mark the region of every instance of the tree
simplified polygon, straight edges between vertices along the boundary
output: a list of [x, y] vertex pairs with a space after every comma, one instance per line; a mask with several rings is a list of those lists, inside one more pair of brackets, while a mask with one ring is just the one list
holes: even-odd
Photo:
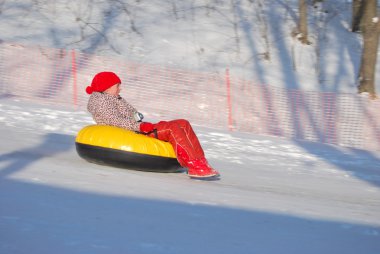
[[358, 91], [359, 93], [368, 92], [372, 98], [376, 98], [375, 83], [375, 72], [377, 57], [377, 53], [379, 41], [380, 25], [379, 18], [377, 15], [377, 0], [365, 0], [360, 4], [362, 4], [363, 14], [362, 19], [360, 22], [360, 31], [362, 32], [363, 40], [363, 49], [361, 59], [361, 64], [359, 74], [359, 82]]
[[363, 8], [364, 4], [362, 4], [363, 2], [363, 0], [353, 0], [352, 5], [352, 22], [351, 27], [352, 25], [352, 32], [358, 32], [360, 29], [360, 23], [362, 19], [363, 13]]
[[307, 14], [307, 1], [305, 0], [299, 0], [299, 13], [298, 32], [297, 37], [301, 43], [309, 45], [310, 43], [308, 39], [308, 33]]

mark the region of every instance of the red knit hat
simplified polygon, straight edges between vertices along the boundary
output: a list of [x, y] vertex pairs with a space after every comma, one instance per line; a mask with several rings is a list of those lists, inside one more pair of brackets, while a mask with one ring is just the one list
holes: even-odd
[[88, 94], [92, 94], [92, 92], [102, 92], [106, 90], [116, 84], [120, 84], [121, 82], [120, 78], [114, 73], [112, 72], [101, 72], [97, 74], [94, 77], [90, 86], [87, 86], [86, 91]]

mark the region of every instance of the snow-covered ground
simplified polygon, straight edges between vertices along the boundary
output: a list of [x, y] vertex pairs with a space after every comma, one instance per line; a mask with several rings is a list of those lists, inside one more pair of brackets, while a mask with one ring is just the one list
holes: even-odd
[[[228, 67], [232, 77], [248, 79], [261, 84], [298, 89], [333, 91], [356, 93], [362, 45], [361, 35], [350, 31], [352, 5], [350, 0], [339, 0], [318, 2], [308, 8], [309, 41], [313, 44], [305, 46], [301, 44], [291, 34], [296, 30], [298, 18], [298, 0], [162, 0], [158, 1], [146, 0], [129, 1], [123, 0], [58, 0], [54, 1], [38, 0], [20, 0], [16, 1], [0, 1], [0, 41], [56, 48], [73, 49], [92, 54], [111, 56], [127, 61], [133, 61], [144, 64], [155, 64], [205, 72], [224, 73]], [[376, 89], [380, 91], [380, 75], [376, 75]], [[378, 57], [377, 73], [380, 73], [380, 57]]]
[[211, 164], [221, 172], [221, 179], [213, 181], [190, 180], [184, 173], [159, 174], [121, 169], [91, 164], [81, 159], [75, 151], [74, 141], [77, 131], [93, 122], [87, 113], [33, 103], [4, 97], [0, 103], [0, 253], [55, 253], [59, 254], [84, 253], [163, 253], [167, 254], [198, 253], [355, 253], [380, 254], [380, 154], [320, 144], [299, 142], [232, 132], [225, 132], [195, 127]]
[[[380, 153], [234, 132], [227, 132], [195, 126], [210, 163], [221, 172], [221, 178], [214, 181], [191, 180], [183, 173], [159, 174], [107, 167], [88, 163], [76, 154], [74, 142], [76, 133], [83, 127], [94, 122], [86, 112], [12, 98], [0, 93], [0, 254], [94, 254], [99, 253], [112, 254], [131, 253], [135, 254], [238, 253], [276, 254], [281, 253], [304, 254], [348, 253], [380, 254]], [[79, 50], [91, 54], [109, 56], [129, 61], [201, 71], [223, 73], [229, 67], [232, 77], [249, 79], [261, 84], [297, 89], [355, 93], [361, 50], [360, 35], [349, 32], [351, 1], [325, 1], [309, 9], [310, 46], [301, 45], [290, 35], [297, 22], [297, 0], [250, 1], [194, 0], [137, 1], [101, 0], [62, 1], [23, 0], [19, 1], [0, 1], [0, 42]], [[5, 81], [0, 84], [0, 88], [13, 89]], [[380, 83], [377, 74], [377, 89]], [[35, 88], [31, 82], [29, 89]]]

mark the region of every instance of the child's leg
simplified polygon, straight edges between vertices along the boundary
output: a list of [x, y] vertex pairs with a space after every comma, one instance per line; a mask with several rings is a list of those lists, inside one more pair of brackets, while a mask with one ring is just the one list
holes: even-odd
[[171, 121], [162, 121], [154, 125], [157, 130], [157, 138], [161, 140], [170, 142], [174, 149], [181, 166], [187, 166], [187, 162], [191, 160], [199, 159], [204, 158], [204, 152], [195, 133], [194, 132], [189, 122], [185, 120], [175, 120]]
[[170, 122], [174, 122], [180, 125], [180, 126], [184, 131], [191, 142], [192, 146], [195, 151], [196, 155], [197, 153], [197, 158], [201, 158], [205, 157], [204, 151], [200, 143], [198, 138], [193, 129], [191, 125], [188, 120], [182, 119], [177, 119]]
[[190, 124], [187, 120], [179, 119], [181, 120], [163, 121], [154, 125], [157, 131], [157, 138], [161, 140], [167, 141], [171, 143], [175, 151], [178, 161], [182, 167], [188, 168], [188, 175], [191, 177], [206, 177], [217, 176], [220, 174], [210, 166], [207, 161], [205, 157], [204, 152], [197, 137], [192, 128]]

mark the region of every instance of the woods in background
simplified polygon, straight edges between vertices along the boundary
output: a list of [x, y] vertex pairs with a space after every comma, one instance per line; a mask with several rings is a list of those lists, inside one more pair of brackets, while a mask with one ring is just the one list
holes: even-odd
[[[352, 21], [351, 25], [352, 32], [358, 32], [362, 34], [363, 44], [360, 66], [358, 77], [358, 92], [361, 93], [367, 92], [370, 96], [373, 99], [377, 98], [375, 88], [375, 73], [377, 58], [377, 54], [379, 42], [380, 26], [378, 11], [377, 0], [352, 0]], [[298, 40], [303, 44], [309, 45], [310, 43], [308, 39], [307, 8], [307, 0], [299, 0], [299, 14], [297, 36]], [[313, 0], [312, 3], [314, 5], [318, 2], [323, 2], [323, 0]]]

